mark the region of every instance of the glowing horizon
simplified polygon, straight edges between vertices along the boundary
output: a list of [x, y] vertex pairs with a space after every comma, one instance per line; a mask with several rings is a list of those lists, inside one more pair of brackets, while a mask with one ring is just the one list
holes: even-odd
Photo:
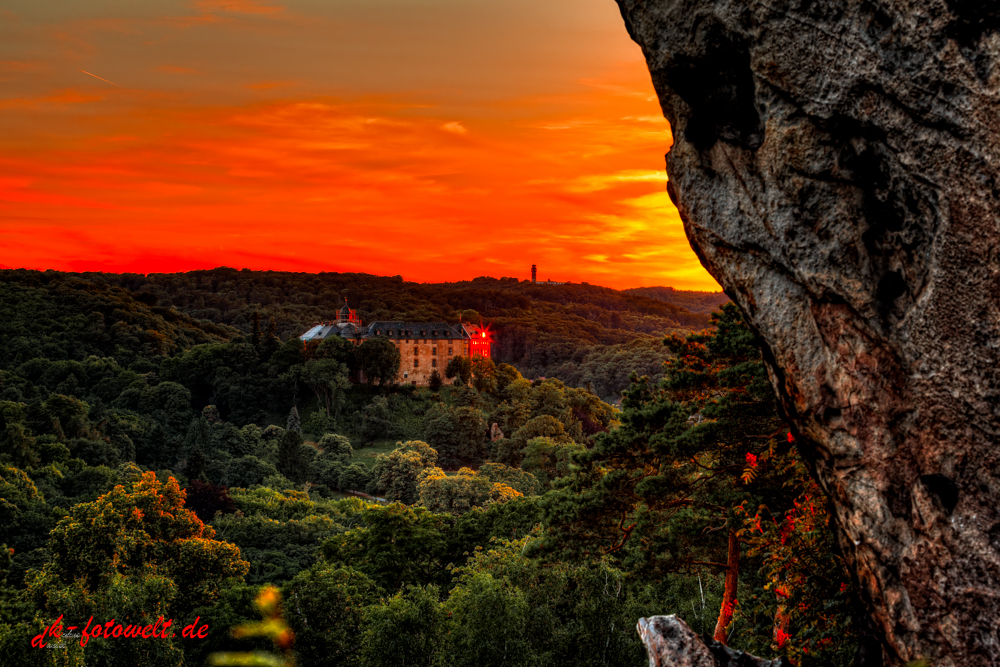
[[667, 199], [662, 159], [671, 142], [638, 47], [630, 41], [611, 0], [461, 2], [450, 0], [295, 1], [282, 4], [253, 0], [141, 1], [128, 4], [128, 16], [110, 0], [84, 0], [60, 9], [11, 0], [0, 37], [0, 267], [163, 273], [227, 266], [263, 270], [364, 272], [422, 282], [452, 282], [484, 275], [528, 278], [531, 264], [539, 265], [539, 280], [585, 282], [619, 288], [668, 284], [679, 289], [719, 290], [689, 247], [676, 210]]

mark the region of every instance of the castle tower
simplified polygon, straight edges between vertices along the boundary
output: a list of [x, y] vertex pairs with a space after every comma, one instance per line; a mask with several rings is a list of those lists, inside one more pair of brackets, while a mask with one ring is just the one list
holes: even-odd
[[533, 264], [531, 267], [531, 282], [536, 284], [537, 280], [537, 269], [536, 265]]
[[346, 296], [344, 300], [344, 305], [340, 310], [338, 314], [338, 323], [349, 323], [359, 327], [362, 325], [360, 318], [357, 317], [356, 310], [349, 308]]

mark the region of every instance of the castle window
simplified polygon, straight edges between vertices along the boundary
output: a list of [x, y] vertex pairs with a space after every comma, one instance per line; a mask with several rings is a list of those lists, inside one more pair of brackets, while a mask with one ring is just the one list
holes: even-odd
[[437, 347], [433, 347], [432, 350], [432, 355], [437, 355]]
[[453, 348], [449, 347], [448, 350], [448, 354], [449, 356], [453, 355]]
[[417, 347], [415, 347], [414, 346], [413, 351], [415, 355], [419, 354], [419, 351]]
[[414, 368], [418, 368], [419, 366], [419, 359], [414, 359]]
[[408, 378], [408, 372], [404, 372], [403, 375], [404, 379], [407, 378]]
[[432, 367], [437, 367], [437, 359], [432, 359]]

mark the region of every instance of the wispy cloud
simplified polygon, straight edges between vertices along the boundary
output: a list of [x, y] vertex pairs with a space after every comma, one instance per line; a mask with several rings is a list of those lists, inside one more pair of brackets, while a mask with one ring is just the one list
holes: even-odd
[[463, 135], [468, 133], [468, 129], [462, 125], [462, 123], [455, 121], [445, 123], [442, 127], [443, 130], [456, 134]]
[[573, 192], [593, 192], [607, 189], [625, 184], [633, 184], [637, 183], [665, 185], [667, 179], [665, 171], [651, 171], [628, 170], [611, 174], [592, 174], [580, 176], [566, 186], [567, 190]]
[[77, 105], [94, 103], [103, 100], [103, 96], [80, 92], [74, 89], [65, 89], [36, 97], [22, 98], [15, 98], [0, 100], [0, 109], [32, 109], [42, 107], [64, 107], [68, 105]]

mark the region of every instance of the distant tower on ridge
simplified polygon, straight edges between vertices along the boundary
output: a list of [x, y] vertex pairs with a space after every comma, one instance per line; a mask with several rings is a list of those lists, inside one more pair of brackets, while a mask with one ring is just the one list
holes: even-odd
[[537, 269], [536, 265], [533, 264], [531, 267], [531, 282], [536, 284], [537, 280]]

